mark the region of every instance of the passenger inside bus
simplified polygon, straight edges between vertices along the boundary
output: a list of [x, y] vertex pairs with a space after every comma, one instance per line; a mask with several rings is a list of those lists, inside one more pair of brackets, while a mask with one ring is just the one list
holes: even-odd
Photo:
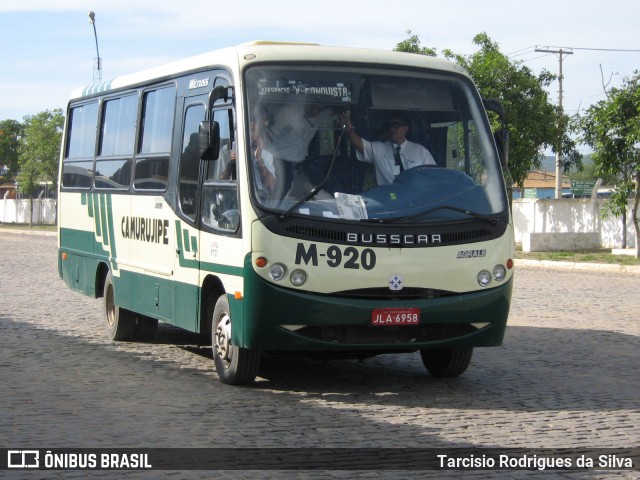
[[[262, 105], [251, 121], [251, 137], [250, 142], [256, 191], [261, 200], [272, 200], [278, 204], [284, 197], [291, 199], [300, 198], [314, 186], [314, 181], [319, 181], [326, 172], [316, 164], [326, 157], [330, 157], [334, 146], [333, 132], [339, 110], [334, 106], [318, 103], [275, 104]], [[319, 137], [327, 137], [329, 145], [322, 154], [317, 151], [317, 144], [322, 141]], [[321, 175], [318, 180], [315, 174], [321, 171]]]
[[268, 199], [272, 198], [275, 192], [277, 178], [273, 155], [270, 151], [271, 140], [266, 130], [272, 122], [271, 117], [266, 111], [261, 111], [250, 123], [252, 165], [254, 170], [254, 176], [256, 184], [256, 191], [261, 199]]
[[325, 104], [311, 104], [293, 103], [282, 106], [276, 110], [273, 119], [267, 127], [267, 133], [271, 140], [271, 149], [275, 157], [291, 163], [299, 163], [307, 158], [309, 145], [319, 129], [338, 113]]
[[[226, 143], [221, 147], [219, 155], [220, 171], [221, 172], [219, 178], [223, 180], [236, 180], [237, 176], [236, 161], [236, 152], [234, 148], [227, 143]], [[208, 179], [214, 179], [216, 176], [210, 174]]]

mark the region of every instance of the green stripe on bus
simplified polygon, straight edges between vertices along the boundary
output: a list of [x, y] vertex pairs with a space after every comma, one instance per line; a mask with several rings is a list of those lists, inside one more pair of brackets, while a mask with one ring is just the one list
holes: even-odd
[[107, 213], [105, 203], [105, 196], [99, 193], [100, 217], [102, 228], [102, 241], [105, 246], [109, 245], [108, 231], [107, 220]]
[[117, 257], [115, 237], [114, 225], [112, 203], [112, 195], [107, 195], [106, 198], [107, 211], [108, 225], [108, 234], [111, 240], [110, 251], [111, 249], [111, 254], [112, 258], [116, 259]]
[[229, 275], [238, 276], [244, 276], [244, 269], [241, 267], [232, 266], [205, 262], [200, 262], [200, 270], [208, 272], [225, 274]]
[[189, 233], [187, 229], [184, 229], [182, 233], [183, 235], [183, 244], [185, 251], [190, 252], [191, 250], [190, 251]]
[[89, 217], [94, 219], [94, 225], [95, 223], [94, 230], [97, 237], [102, 237], [102, 232], [100, 222], [100, 217], [98, 207], [98, 203], [94, 201], [94, 193], [89, 196], [88, 208], [89, 210]]
[[[100, 252], [95, 248], [99, 245], [95, 240], [94, 232], [65, 228], [60, 228], [60, 243], [63, 250], [73, 250], [84, 253], [91, 254], [97, 253], [96, 254], [100, 255]], [[108, 253], [103, 251], [102, 255], [106, 257]]]

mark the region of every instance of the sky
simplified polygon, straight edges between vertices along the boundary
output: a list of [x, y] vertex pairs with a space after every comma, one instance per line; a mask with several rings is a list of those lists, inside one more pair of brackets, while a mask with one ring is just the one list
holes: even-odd
[[[573, 51], [563, 57], [563, 105], [569, 115], [605, 98], [603, 86], [616, 87], [640, 68], [640, 2], [633, 0], [541, 0], [526, 2], [519, 0], [459, 0], [455, 2], [426, 0], [364, 1], [324, 0], [312, 2], [275, 0], [264, 1], [246, 0], [217, 1], [213, 0], [65, 0], [59, 3], [48, 0], [1, 0], [0, 7], [0, 118], [22, 121], [27, 116], [58, 108], [65, 110], [70, 91], [93, 82], [96, 45], [93, 28], [89, 20], [89, 10], [93, 11], [104, 80], [220, 48], [255, 40], [293, 41], [389, 50], [408, 37], [407, 31], [419, 36], [423, 46], [468, 55], [478, 50], [472, 40], [477, 33], [485, 32], [513, 61], [521, 61], [537, 75], [545, 69], [557, 74], [559, 69], [558, 54], [534, 52], [536, 48]], [[558, 103], [558, 85], [557, 81], [548, 89], [552, 103]]]

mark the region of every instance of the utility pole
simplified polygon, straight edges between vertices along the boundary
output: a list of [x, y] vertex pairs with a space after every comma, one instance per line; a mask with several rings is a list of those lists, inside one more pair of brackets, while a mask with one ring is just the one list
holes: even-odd
[[[559, 114], [563, 116], [563, 56], [573, 54], [573, 52], [564, 50], [561, 48], [557, 50], [541, 49], [535, 48], [536, 52], [550, 53], [557, 54], [559, 58], [559, 93], [558, 98]], [[562, 198], [562, 158], [561, 145], [556, 145], [556, 177], [555, 198], [557, 199]]]

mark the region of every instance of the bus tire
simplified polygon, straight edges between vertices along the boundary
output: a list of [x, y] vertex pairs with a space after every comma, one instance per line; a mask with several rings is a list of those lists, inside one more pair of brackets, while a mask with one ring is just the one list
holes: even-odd
[[460, 375], [465, 372], [471, 361], [473, 351], [473, 347], [459, 347], [457, 348], [437, 348], [420, 350], [420, 354], [424, 365], [428, 371], [432, 376], [441, 378], [446, 377], [455, 377]]
[[260, 352], [258, 351], [236, 346], [231, 343], [231, 330], [232, 326], [228, 297], [224, 294], [217, 299], [212, 317], [212, 347], [215, 367], [221, 382], [230, 385], [241, 385], [253, 382], [258, 372], [260, 361]]
[[128, 340], [133, 337], [136, 324], [136, 315], [130, 311], [120, 307], [115, 304], [115, 297], [113, 281], [111, 271], [108, 271], [104, 282], [103, 297], [105, 309], [105, 315], [104, 319], [107, 336], [110, 340], [118, 341], [119, 340]]
[[158, 320], [154, 318], [149, 317], [142, 315], [138, 315], [136, 324], [133, 335], [136, 340], [143, 341], [149, 341], [153, 340], [156, 334], [158, 326]]

